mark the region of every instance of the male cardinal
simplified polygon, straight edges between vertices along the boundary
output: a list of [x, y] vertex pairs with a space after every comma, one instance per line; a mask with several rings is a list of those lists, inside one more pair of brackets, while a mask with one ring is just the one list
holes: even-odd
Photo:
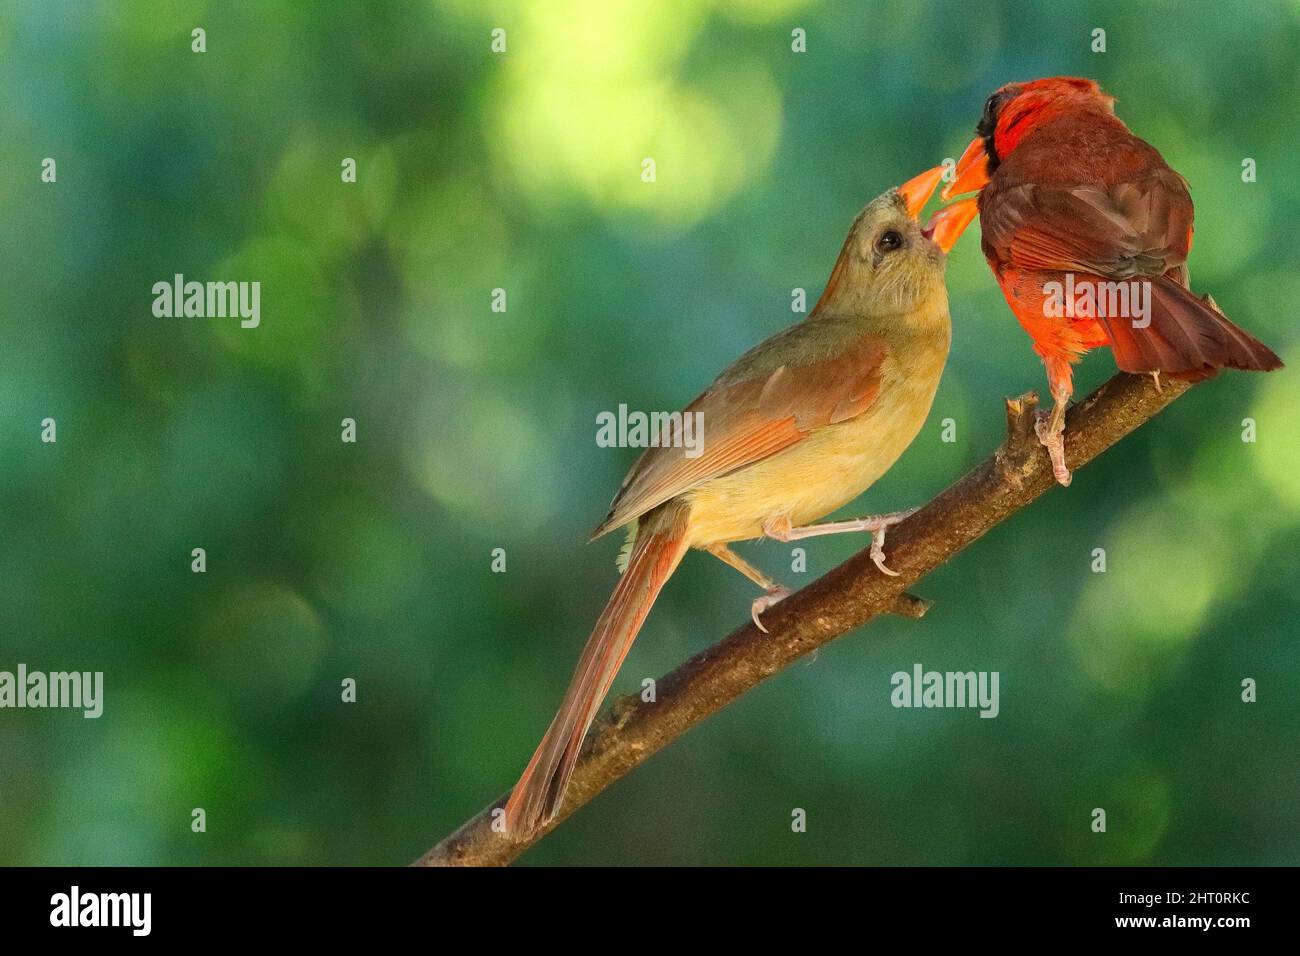
[[728, 548], [728, 542], [767, 536], [783, 541], [839, 532], [863, 531], [873, 533], [871, 556], [884, 574], [884, 531], [911, 512], [898, 512], [839, 522], [809, 524], [860, 495], [888, 470], [916, 436], [929, 411], [949, 351], [950, 329], [944, 274], [946, 254], [965, 224], [941, 210], [924, 230], [917, 218], [945, 172], [938, 166], [875, 199], [856, 217], [821, 297], [807, 318], [749, 350], [684, 410], [704, 414], [703, 453], [690, 458], [681, 447], [650, 447], [631, 469], [593, 539], [625, 525], [629, 531], [624, 573], [596, 624], [558, 711], [505, 806], [508, 831], [523, 834], [551, 820], [558, 810], [585, 735], [657, 595], [690, 547], [709, 551], [765, 589], [750, 609], [757, 625], [760, 613], [790, 593]]
[[1186, 260], [1192, 243], [1193, 206], [1185, 180], [1167, 165], [1155, 148], [1133, 135], [1113, 111], [1114, 100], [1091, 79], [1058, 77], [1005, 85], [988, 98], [973, 141], [961, 157], [943, 198], [977, 189], [983, 252], [1012, 310], [1031, 338], [1045, 365], [1055, 405], [1050, 416], [1040, 417], [1037, 432], [1050, 453], [1057, 482], [1068, 486], [1071, 477], [1064, 460], [1064, 413], [1073, 390], [1071, 365], [1092, 347], [1110, 345], [1121, 371], [1194, 379], [1206, 377], [1223, 367], [1253, 370], [1277, 369], [1283, 364], [1271, 350], [1227, 319], [1210, 297], [1199, 298], [1190, 291]]

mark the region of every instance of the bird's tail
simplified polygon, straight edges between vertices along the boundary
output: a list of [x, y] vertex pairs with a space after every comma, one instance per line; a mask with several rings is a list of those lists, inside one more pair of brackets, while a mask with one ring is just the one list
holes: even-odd
[[559, 709], [532, 758], [512, 792], [505, 808], [505, 823], [509, 833], [528, 833], [553, 818], [558, 810], [587, 731], [660, 590], [687, 551], [686, 527], [689, 505], [671, 501], [642, 519], [625, 571], [598, 620], [582, 654]]
[[1149, 323], [1138, 327], [1128, 316], [1100, 319], [1112, 346], [1120, 370], [1133, 373], [1160, 371], [1175, 377], [1195, 379], [1206, 377], [1225, 367], [1248, 370], [1273, 370], [1283, 366], [1281, 359], [1264, 344], [1226, 318], [1210, 300], [1198, 297], [1178, 282], [1166, 276], [1151, 280]]

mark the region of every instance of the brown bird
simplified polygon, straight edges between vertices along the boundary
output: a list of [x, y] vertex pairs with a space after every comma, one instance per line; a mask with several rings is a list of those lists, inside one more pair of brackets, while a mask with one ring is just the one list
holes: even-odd
[[855, 220], [820, 299], [807, 318], [749, 350], [684, 410], [704, 416], [704, 451], [692, 458], [683, 447], [650, 447], [633, 466], [593, 538], [627, 526], [626, 568], [584, 649], [560, 708], [507, 802], [504, 818], [511, 833], [527, 832], [552, 819], [560, 806], [584, 737], [656, 597], [689, 548], [707, 550], [764, 588], [750, 610], [757, 624], [762, 611], [791, 593], [727, 548], [730, 542], [767, 536], [782, 541], [838, 532], [870, 532], [874, 563], [887, 575], [883, 549], [886, 530], [910, 511], [816, 525], [810, 524], [860, 495], [890, 468], [917, 434], [928, 413], [949, 351], [950, 329], [944, 274], [947, 250], [965, 225], [942, 211], [924, 230], [916, 219], [945, 171], [939, 166], [870, 202]]
[[1050, 452], [1057, 481], [1068, 486], [1071, 477], [1064, 459], [1064, 414], [1073, 390], [1071, 366], [1093, 347], [1110, 346], [1121, 371], [1201, 379], [1224, 367], [1251, 370], [1277, 370], [1283, 363], [1270, 349], [1226, 318], [1211, 298], [1191, 293], [1187, 259], [1192, 244], [1193, 204], [1185, 181], [1152, 146], [1135, 136], [1114, 113], [1114, 100], [1090, 79], [1058, 77], [1005, 85], [988, 98], [973, 141], [958, 162], [954, 181], [943, 190], [943, 198], [977, 189], [983, 252], [1010, 306], [1044, 362], [1055, 406], [1038, 424], [1039, 438]]

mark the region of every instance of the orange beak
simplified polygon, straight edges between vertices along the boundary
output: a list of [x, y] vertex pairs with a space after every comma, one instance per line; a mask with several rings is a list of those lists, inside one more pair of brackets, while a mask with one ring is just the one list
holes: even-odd
[[916, 176], [898, 188], [898, 191], [905, 201], [907, 212], [913, 219], [918, 219], [921, 211], [929, 200], [942, 180], [944, 170], [944, 166], [937, 166]]
[[971, 142], [957, 162], [953, 181], [946, 186], [941, 193], [941, 198], [947, 200], [953, 196], [982, 189], [989, 181], [987, 170], [987, 156], [982, 138], [977, 138]]
[[977, 199], [972, 197], [954, 202], [935, 213], [923, 230], [923, 234], [929, 238], [939, 246], [945, 254], [951, 250], [965, 230], [978, 214]]

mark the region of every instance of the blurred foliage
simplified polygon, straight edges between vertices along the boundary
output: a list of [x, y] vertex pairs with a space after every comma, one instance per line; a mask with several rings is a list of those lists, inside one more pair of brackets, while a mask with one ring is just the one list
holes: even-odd
[[[873, 195], [963, 148], [987, 92], [1008, 80], [1058, 73], [1093, 75], [1118, 97], [1120, 114], [1190, 179], [1199, 214], [1193, 283], [1297, 366], [1300, 182], [1293, 175], [1300, 73], [1300, 4], [1275, 2], [937, 2], [388, 0], [376, 3], [28, 0], [0, 12], [0, 288], [0, 666], [105, 671], [106, 712], [0, 711], [0, 863], [405, 863], [514, 781], [551, 714], [585, 635], [614, 582], [615, 541], [583, 544], [635, 454], [594, 445], [598, 411], [680, 406], [744, 349], [791, 321], [790, 289], [818, 294], [853, 216]], [[1221, 375], [923, 583], [936, 607], [923, 623], [883, 619], [761, 687], [620, 783], [526, 858], [531, 863], [1239, 864], [1300, 862], [1296, 617], [1300, 612], [1300, 381], [1294, 373]], [[889, 510], [923, 502], [996, 446], [1004, 396], [1044, 385], [1042, 370], [987, 273], [974, 229], [951, 258], [954, 351], [929, 424], [898, 466], [847, 513]], [[690, 556], [656, 608], [617, 685], [625, 692], [742, 621], [753, 587], [711, 557]], [[1001, 671], [1001, 716], [890, 708], [888, 675], [919, 660], [928, 668]], [[172, 277], [262, 281], [262, 324], [152, 317], [151, 285]], [[769, 541], [742, 549], [779, 578], [798, 586], [864, 545], [843, 537], [810, 542], [807, 575], [790, 574], [788, 549]], [[1113, 372], [1109, 356], [1094, 354], [1078, 371], [1081, 395]], [[58, 419], [58, 444], [38, 442], [43, 417]], [[1108, 808], [1108, 835], [1087, 829], [1096, 806]], [[342, 678], [358, 679], [359, 702], [340, 704]], [[207, 548], [208, 573], [190, 573], [191, 548]], [[1259, 681], [1259, 703], [1240, 703], [1242, 678]], [[58, 159], [58, 184], [38, 181], [45, 156]], [[808, 833], [790, 833], [791, 808], [808, 810]], [[338, 438], [343, 417], [359, 422], [355, 446]], [[491, 289], [508, 290], [508, 312], [489, 311]], [[190, 833], [190, 809], [202, 806], [209, 832]], [[1106, 28], [1108, 53], [1090, 52], [1092, 28]], [[1258, 161], [1258, 183], [1241, 182], [1242, 157]], [[358, 183], [340, 181], [342, 158], [357, 159]], [[792, 28], [807, 30], [808, 53], [791, 53]], [[507, 550], [508, 573], [489, 573], [495, 547]], [[489, 52], [494, 27], [507, 30], [507, 53]], [[207, 30], [207, 53], [190, 52], [193, 27]], [[639, 179], [644, 156], [657, 160], [656, 184]], [[940, 441], [941, 419], [957, 421], [957, 443]], [[1241, 441], [1243, 418], [1257, 419], [1258, 442]], [[1107, 573], [1089, 571], [1096, 547], [1107, 549]]]

